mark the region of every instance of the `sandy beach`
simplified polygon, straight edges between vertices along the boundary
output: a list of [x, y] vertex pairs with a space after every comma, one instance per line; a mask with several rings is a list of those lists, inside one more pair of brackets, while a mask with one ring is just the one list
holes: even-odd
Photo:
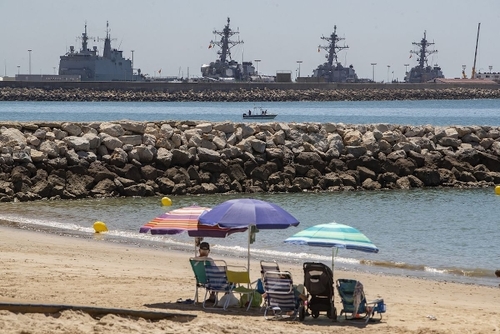
[[[0, 226], [0, 303], [58, 304], [165, 312], [195, 316], [188, 318], [182, 317], [153, 321], [133, 317], [129, 318], [110, 314], [96, 319], [81, 311], [65, 311], [55, 314], [33, 313], [16, 313], [0, 309], [0, 333], [239, 333], [246, 332], [301, 333], [328, 333], [338, 331], [349, 333], [493, 333], [500, 332], [500, 288], [469, 285], [402, 277], [374, 275], [336, 270], [335, 278], [353, 278], [363, 282], [368, 299], [384, 298], [388, 309], [381, 322], [371, 322], [364, 326], [359, 322], [342, 320], [334, 323], [323, 315], [318, 318], [306, 317], [305, 322], [264, 320], [263, 313], [256, 307], [247, 312], [240, 308], [206, 310], [199, 304], [183, 304], [175, 302], [180, 298], [184, 299], [193, 298], [195, 281], [187, 259], [193, 254], [175, 251], [169, 251], [105, 242], [96, 238], [87, 239], [48, 234]], [[296, 283], [303, 283], [302, 267], [283, 263], [280, 269], [291, 271]], [[252, 278], [256, 280], [260, 276], [258, 259], [253, 259], [251, 271]], [[227, 264], [244, 265], [247, 260], [226, 258]], [[337, 309], [341, 308], [340, 300], [336, 293], [335, 300]], [[213, 259], [219, 258], [215, 249], [212, 254]]]

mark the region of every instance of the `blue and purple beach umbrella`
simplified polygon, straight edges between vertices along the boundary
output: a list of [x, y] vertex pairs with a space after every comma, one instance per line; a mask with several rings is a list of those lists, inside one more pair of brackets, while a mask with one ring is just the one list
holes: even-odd
[[299, 221], [285, 210], [276, 204], [256, 199], [245, 198], [241, 199], [235, 199], [226, 201], [214, 207], [209, 211], [203, 213], [199, 218], [200, 225], [222, 228], [249, 228], [248, 255], [248, 270], [250, 267], [250, 245], [252, 226], [258, 230], [263, 229], [284, 229], [293, 226], [299, 225]]

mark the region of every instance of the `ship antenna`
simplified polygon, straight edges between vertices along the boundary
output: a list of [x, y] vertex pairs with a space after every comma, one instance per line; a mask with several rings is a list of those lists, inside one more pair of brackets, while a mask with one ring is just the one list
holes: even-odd
[[[104, 44], [103, 57], [106, 58], [111, 58], [111, 40], [115, 40], [117, 39], [112, 39], [111, 37], [109, 25], [109, 21], [107, 21], [106, 24], [106, 36], [104, 39]], [[103, 40], [102, 38], [98, 38], [98, 41], [102, 41]]]
[[230, 40], [231, 37], [239, 34], [239, 27], [237, 31], [234, 31], [229, 27], [230, 23], [230, 17], [227, 18], [227, 23], [222, 31], [213, 30], [214, 35], [220, 35], [220, 41], [214, 40], [210, 41], [210, 45], [217, 45], [220, 49], [218, 52], [221, 63], [227, 63], [228, 59], [232, 60], [230, 49], [235, 46], [239, 44], [245, 43], [241, 40], [234, 41]]
[[434, 45], [434, 42], [428, 42], [426, 38], [426, 32], [424, 29], [424, 35], [420, 42], [421, 43], [415, 42], [412, 43], [412, 44], [419, 47], [419, 51], [411, 50], [410, 53], [415, 54], [419, 57], [418, 58], [417, 60], [419, 63], [418, 67], [423, 71], [424, 67], [428, 66], [428, 56], [430, 55], [439, 52], [436, 50], [429, 50], [428, 47]]
[[85, 21], [84, 31], [81, 36], [82, 37], [77, 37], [77, 38], [82, 40], [82, 52], [88, 52], [88, 41], [89, 39], [93, 39], [93, 37], [89, 37], [87, 33], [87, 21]]
[[342, 50], [350, 48], [346, 45], [342, 46], [338, 46], [338, 42], [345, 39], [338, 36], [336, 32], [336, 25], [334, 25], [334, 30], [330, 37], [321, 37], [321, 39], [327, 41], [328, 45], [325, 46], [319, 45], [318, 48], [327, 51], [327, 55], [325, 57], [328, 61], [327, 63], [330, 68], [333, 64], [338, 62], [338, 57], [337, 53]]

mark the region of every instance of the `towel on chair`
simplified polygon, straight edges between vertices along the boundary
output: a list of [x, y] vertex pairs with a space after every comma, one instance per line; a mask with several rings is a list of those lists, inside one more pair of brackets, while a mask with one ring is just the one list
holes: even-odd
[[354, 309], [353, 316], [355, 316], [358, 312], [359, 307], [364, 298], [363, 285], [358, 281], [355, 286], [353, 294], [353, 299]]

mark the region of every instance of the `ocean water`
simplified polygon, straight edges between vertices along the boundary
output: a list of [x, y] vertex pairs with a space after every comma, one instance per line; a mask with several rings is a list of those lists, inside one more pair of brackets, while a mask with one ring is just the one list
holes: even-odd
[[[288, 244], [282, 243], [286, 238], [301, 230], [319, 223], [336, 222], [353, 226], [365, 234], [381, 250], [375, 254], [339, 249], [335, 261], [336, 268], [397, 275], [403, 275], [486, 285], [498, 285], [494, 270], [499, 269], [500, 252], [497, 247], [500, 236], [498, 216], [500, 204], [500, 196], [496, 195], [493, 189], [424, 189], [385, 191], [369, 191], [328, 193], [259, 194], [251, 197], [276, 203], [296, 217], [300, 222], [299, 226], [281, 230], [261, 230], [251, 248], [251, 256], [255, 259], [275, 259], [279, 262], [291, 262], [318, 261], [331, 264], [332, 249]], [[173, 204], [170, 208], [161, 206], [161, 198], [126, 198], [0, 203], [0, 219], [19, 222], [19, 226], [49, 232], [90, 238], [97, 237], [109, 241], [185, 250], [191, 255], [194, 240], [186, 234], [170, 236], [161, 236], [139, 233], [139, 228], [150, 220], [168, 210], [195, 204], [212, 207], [228, 199], [249, 197], [245, 194], [230, 195], [177, 196], [171, 197]], [[206, 238], [211, 243], [213, 256], [227, 255], [245, 258], [247, 253], [247, 233], [236, 233], [223, 239]], [[105, 235], [94, 236], [92, 225], [96, 221], [104, 221], [110, 231]]]
[[[386, 191], [364, 191], [329, 193], [255, 194], [250, 196], [277, 203], [301, 221], [299, 227], [282, 230], [266, 230], [258, 233], [256, 242], [251, 247], [251, 256], [255, 259], [275, 259], [282, 262], [320, 261], [330, 265], [332, 256], [331, 249], [286, 244], [281, 241], [300, 230], [316, 224], [334, 221], [353, 226], [363, 232], [380, 250], [377, 255], [340, 249], [335, 259], [335, 268], [494, 286], [499, 283], [493, 272], [500, 268], [500, 218], [500, 198], [492, 188], [478, 189], [445, 189], [438, 188]], [[172, 207], [161, 207], [161, 198], [121, 198], [66, 201], [40, 201], [25, 203], [0, 203], [0, 219], [15, 222], [18, 227], [88, 238], [97, 238], [110, 242], [118, 242], [151, 247], [185, 250], [190, 257], [193, 251], [193, 240], [185, 234], [173, 236], [155, 236], [139, 233], [139, 228], [150, 220], [168, 210], [194, 204], [212, 207], [228, 199], [248, 197], [248, 194], [230, 195], [174, 196]], [[434, 101], [332, 102], [261, 103], [263, 107], [279, 115], [275, 121], [290, 122], [328, 122], [352, 124], [383, 123], [417, 125], [477, 125], [500, 126], [500, 100], [477, 100], [445, 101]], [[242, 121], [241, 112], [253, 108], [254, 103], [201, 103], [53, 102], [0, 102], [0, 121], [98, 121], [127, 119], [143, 121], [164, 120]], [[223, 239], [207, 239], [212, 245], [214, 257], [218, 254], [245, 258], [247, 253], [247, 233], [237, 233]], [[110, 230], [107, 234], [94, 235], [92, 226], [95, 221], [104, 221]]]
[[[249, 122], [242, 119], [243, 113], [258, 106], [278, 115], [273, 121], [280, 122], [326, 122], [352, 124], [382, 123], [408, 125], [424, 125], [428, 124], [440, 126], [455, 125], [479, 125], [500, 126], [500, 100], [491, 99], [473, 100], [377, 101], [339, 102], [264, 102], [260, 103], [224, 102], [10, 102], [0, 101], [0, 121], [69, 121], [80, 122], [121, 120], [125, 119], [141, 121], [180, 120]], [[260, 122], [270, 122], [268, 119]]]

